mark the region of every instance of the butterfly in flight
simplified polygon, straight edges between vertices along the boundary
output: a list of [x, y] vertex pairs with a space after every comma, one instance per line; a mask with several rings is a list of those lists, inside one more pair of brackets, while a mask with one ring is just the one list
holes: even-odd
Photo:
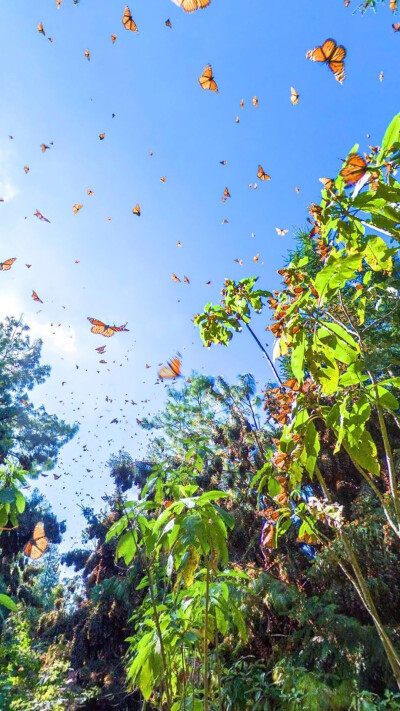
[[292, 104], [296, 106], [299, 100], [299, 95], [296, 90], [292, 87], [291, 88], [291, 95], [290, 99]]
[[84, 53], [84, 55], [88, 60], [89, 62], [90, 60], [90, 52], [87, 48]]
[[110, 35], [112, 43], [114, 44], [117, 38], [117, 35], [113, 34]]
[[261, 180], [271, 180], [271, 177], [267, 174], [264, 171], [261, 165], [258, 165], [258, 170], [257, 177]]
[[89, 321], [92, 325], [91, 331], [92, 333], [101, 335], [105, 337], [109, 337], [113, 336], [115, 332], [129, 331], [126, 327], [127, 324], [123, 324], [122, 326], [112, 326], [108, 325], [101, 321], [95, 318], [87, 317]]
[[173, 379], [181, 376], [181, 362], [180, 357], [176, 356], [176, 357], [167, 362], [167, 365], [160, 368], [158, 372], [158, 377], [162, 379]]
[[33, 300], [43, 304], [43, 302], [35, 291], [33, 289], [32, 294], [32, 296]]
[[16, 258], [10, 258], [1, 263], [0, 264], [0, 270], [5, 271], [9, 271], [16, 260]]
[[29, 166], [24, 166], [24, 172], [27, 174], [29, 171]]
[[81, 204], [74, 204], [73, 209], [73, 214], [77, 214], [78, 211], [82, 209], [83, 205]]
[[277, 227], [275, 228], [278, 235], [279, 236], [285, 236], [285, 234], [289, 231], [286, 229], [282, 229]]
[[45, 33], [43, 24], [40, 22], [39, 24], [38, 22], [37, 28], [38, 32], [45, 36], [46, 33]]
[[141, 212], [139, 204], [138, 204], [132, 209], [132, 213], [135, 215], [140, 216], [141, 214]]
[[207, 89], [218, 93], [218, 88], [216, 83], [212, 72], [212, 68], [210, 64], [208, 64], [203, 71], [203, 73], [198, 80], [202, 89], [207, 90]]
[[308, 50], [305, 57], [313, 61], [325, 63], [333, 73], [335, 78], [339, 83], [343, 83], [345, 76], [344, 60], [346, 56], [346, 49], [342, 46], [336, 44], [335, 40], [331, 39], [327, 39], [322, 46], [319, 46], [312, 50]]
[[172, 0], [175, 4], [182, 8], [186, 12], [192, 12], [196, 10], [205, 8], [210, 5], [211, 0]]
[[101, 133], [100, 135], [99, 133], [99, 138], [100, 140], [104, 140], [105, 136], [105, 133]]
[[50, 223], [50, 219], [49, 221], [40, 211], [36, 210], [36, 211], [34, 214], [39, 220], [44, 221]]
[[137, 33], [138, 31], [137, 26], [133, 19], [130, 11], [128, 6], [125, 6], [124, 13], [123, 12], [122, 22], [126, 30], [129, 30]]
[[170, 28], [172, 28], [172, 25], [170, 19], [168, 19], [165, 21], [165, 25]]
[[254, 96], [252, 100], [252, 102], [254, 106], [254, 107], [258, 107], [258, 102], [259, 104], [258, 97], [256, 96]]
[[45, 144], [41, 144], [40, 147], [42, 152], [46, 152], [45, 151], [50, 149], [50, 147]]
[[100, 354], [103, 354], [105, 352], [106, 346], [104, 345], [99, 347], [98, 346], [95, 350]]
[[177, 277], [177, 275], [173, 273], [172, 274], [172, 280], [175, 282], [180, 283], [181, 281], [179, 277]]
[[346, 184], [347, 185], [351, 185], [356, 183], [364, 176], [367, 171], [367, 164], [363, 157], [357, 153], [352, 153], [347, 159], [344, 166], [340, 172], [340, 174]]
[[88, 188], [87, 191], [87, 195], [90, 196], [94, 194], [92, 190]]
[[41, 558], [47, 549], [49, 544], [49, 540], [45, 535], [44, 526], [44, 522], [38, 522], [35, 526], [34, 530], [30, 539], [26, 544], [23, 549], [24, 555], [28, 556], [33, 560], [37, 560]]

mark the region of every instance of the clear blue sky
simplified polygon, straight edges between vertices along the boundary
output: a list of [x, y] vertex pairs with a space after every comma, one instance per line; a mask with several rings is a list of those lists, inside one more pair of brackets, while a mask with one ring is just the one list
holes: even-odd
[[[376, 15], [354, 13], [356, 1], [346, 8], [341, 0], [213, 0], [208, 9], [187, 15], [169, 0], [132, 0], [130, 8], [140, 34], [125, 31], [121, 22], [124, 3], [101, 0], [64, 0], [59, 11], [52, 0], [5, 0], [0, 5], [2, 86], [2, 110], [0, 114], [0, 182], [1, 260], [18, 257], [11, 271], [0, 275], [1, 315], [23, 313], [35, 336], [44, 337], [44, 360], [52, 365], [52, 379], [33, 393], [33, 401], [82, 426], [78, 437], [64, 449], [57, 473], [67, 472], [57, 481], [43, 479], [44, 489], [59, 516], [66, 518], [76, 540], [80, 523], [77, 504], [101, 500], [107, 478], [103, 462], [124, 445], [136, 459], [143, 455], [145, 441], [135, 419], [156, 411], [164, 399], [163, 385], [155, 385], [157, 365], [179, 350], [183, 355], [183, 371], [188, 375], [192, 369], [234, 380], [238, 373], [252, 371], [262, 384], [270, 375], [256, 348], [245, 334], [236, 337], [229, 348], [204, 349], [190, 319], [209, 300], [217, 300], [224, 277], [238, 278], [258, 274], [265, 289], [279, 284], [277, 273], [297, 228], [305, 225], [308, 203], [320, 199], [319, 177], [335, 175], [352, 145], [359, 140], [362, 150], [379, 141], [389, 120], [399, 109], [400, 35], [392, 31], [393, 15], [383, 6]], [[304, 53], [330, 37], [348, 48], [345, 85], [340, 86], [327, 68], [308, 61]], [[128, 321], [129, 332], [106, 339], [90, 334], [87, 315], [120, 325]], [[202, 91], [197, 80], [207, 62], [211, 62], [220, 94]], [[106, 365], [99, 365], [95, 347], [107, 344]], [[262, 183], [256, 179], [259, 162], [273, 180]], [[258, 334], [272, 346], [271, 334], [263, 336], [264, 320], [256, 319]], [[290, 86], [301, 95], [297, 107], [290, 103]], [[32, 216], [36, 208], [52, 221], [49, 225]], [[45, 301], [42, 307], [31, 300], [32, 288]], [[276, 236], [276, 226], [290, 230], [284, 239]], [[221, 197], [227, 185], [232, 197], [223, 204]], [[141, 207], [141, 218], [131, 215], [137, 201]], [[72, 205], [82, 202], [83, 210], [73, 216]], [[46, 38], [37, 32], [37, 23], [43, 22]], [[183, 279], [180, 285], [171, 280], [172, 271]], [[39, 144], [55, 144], [43, 154]], [[260, 99], [258, 109], [251, 104], [254, 94]], [[125, 394], [139, 405], [125, 405]], [[249, 183], [258, 182], [258, 190], [247, 188]], [[121, 424], [109, 425], [115, 416]], [[110, 33], [118, 34], [114, 46]], [[259, 252], [258, 265], [251, 259]], [[83, 56], [90, 49], [90, 62]]]

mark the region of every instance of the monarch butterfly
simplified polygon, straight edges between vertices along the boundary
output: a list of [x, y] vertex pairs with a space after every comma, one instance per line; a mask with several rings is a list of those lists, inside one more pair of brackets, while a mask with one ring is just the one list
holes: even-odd
[[127, 323], [119, 327], [117, 326], [112, 326], [108, 325], [101, 321], [95, 318], [87, 317], [89, 321], [92, 325], [91, 331], [92, 333], [101, 335], [105, 337], [109, 337], [113, 336], [115, 332], [129, 331], [126, 327]]
[[24, 166], [24, 170], [26, 174], [29, 172], [29, 166]]
[[396, 12], [398, 3], [398, 0], [390, 0], [390, 6], [389, 4], [390, 9], [392, 12]]
[[258, 165], [258, 170], [257, 177], [261, 180], [271, 180], [271, 177], [267, 174], [264, 171], [261, 165]]
[[113, 34], [110, 35], [112, 43], [114, 44], [117, 38], [117, 35]]
[[165, 25], [170, 28], [172, 28], [172, 25], [170, 19], [168, 19], [165, 21]]
[[355, 184], [364, 176], [367, 170], [367, 164], [363, 157], [356, 153], [352, 153], [346, 160], [344, 166], [340, 172], [340, 174], [347, 185]]
[[223, 160], [219, 162], [221, 163], [219, 164], [223, 165], [227, 165], [227, 161], [225, 160]]
[[399, 32], [400, 30], [400, 23], [394, 23], [396, 24], [392, 24], [392, 27], [395, 32]]
[[252, 100], [253, 105], [256, 107], [258, 107], [258, 102], [259, 104], [258, 97], [256, 96], [254, 96]]
[[93, 195], [93, 191], [92, 190], [88, 188], [87, 191], [87, 195], [89, 196]]
[[136, 204], [135, 208], [132, 209], [132, 213], [135, 215], [140, 216], [141, 214], [140, 208], [139, 204]]
[[90, 60], [90, 52], [87, 48], [84, 53], [84, 55], [88, 60], [89, 62]]
[[105, 133], [101, 133], [100, 135], [99, 133], [99, 139], [102, 140], [105, 138]]
[[382, 70], [379, 75], [379, 81], [382, 82], [384, 78], [384, 73]]
[[104, 345], [99, 347], [98, 346], [95, 350], [100, 354], [103, 354], [105, 352], [106, 346]]
[[45, 151], [50, 149], [50, 147], [45, 144], [41, 144], [40, 147], [42, 152], [46, 152]]
[[173, 273], [172, 274], [172, 280], [175, 282], [179, 283], [181, 281], [179, 277], [177, 277], [177, 275]]
[[32, 296], [33, 300], [38, 302], [43, 303], [43, 302], [39, 297], [37, 293], [33, 290], [32, 292]]
[[10, 258], [1, 263], [0, 264], [0, 270], [5, 271], [9, 271], [16, 260], [16, 258]]
[[240, 121], [239, 117], [237, 116], [236, 115], [235, 122], [237, 123], [241, 122]]
[[124, 13], [123, 12], [122, 22], [126, 30], [130, 30], [137, 33], [138, 31], [137, 26], [132, 17], [128, 6], [125, 6]]
[[78, 211], [82, 209], [83, 205], [81, 204], [74, 204], [73, 209], [73, 214], [77, 214]]
[[177, 242], [177, 247], [180, 248], [182, 246], [180, 241]]
[[49, 544], [49, 540], [45, 535], [44, 526], [44, 522], [38, 522], [35, 526], [32, 535], [30, 539], [26, 544], [23, 549], [23, 553], [27, 556], [34, 560], [37, 560], [41, 558], [47, 549]]
[[241, 108], [244, 108], [244, 101], [245, 100], [241, 99], [240, 104], [239, 104]]
[[276, 227], [276, 231], [279, 236], [284, 236], [288, 231], [287, 229], [283, 229]]
[[164, 379], [169, 379], [176, 378], [181, 376], [181, 363], [180, 359], [177, 355], [176, 357], [167, 362], [167, 366], [162, 366], [158, 372], [159, 378]]
[[44, 37], [46, 33], [45, 33], [43, 24], [40, 22], [39, 24], [38, 22], [37, 28], [38, 32], [44, 35]]
[[205, 8], [210, 4], [211, 0], [172, 0], [175, 4], [179, 6], [186, 12], [192, 12], [196, 10]]
[[225, 187], [224, 194], [225, 197], [229, 197], [230, 199], [231, 195], [227, 187]]
[[166, 176], [162, 176], [160, 179], [160, 182], [165, 183], [166, 179]]
[[202, 89], [206, 90], [208, 89], [218, 94], [218, 88], [213, 76], [211, 64], [208, 64], [203, 71], [203, 73], [198, 80]]
[[188, 277], [184, 275], [184, 283], [189, 284], [190, 284], [190, 281]]
[[25, 264], [25, 265], [28, 269], [31, 268], [32, 265], [30, 264]]
[[312, 50], [308, 50], [305, 57], [313, 61], [326, 63], [334, 74], [335, 78], [339, 83], [343, 83], [345, 77], [344, 60], [346, 56], [346, 49], [342, 46], [336, 44], [335, 40], [331, 39], [327, 39], [322, 46], [319, 46]]
[[259, 259], [259, 253], [258, 253], [254, 256], [253, 257], [253, 261], [256, 263], [258, 263]]
[[296, 106], [299, 100], [299, 95], [296, 90], [292, 87], [291, 88], [291, 95], [290, 99], [292, 104]]

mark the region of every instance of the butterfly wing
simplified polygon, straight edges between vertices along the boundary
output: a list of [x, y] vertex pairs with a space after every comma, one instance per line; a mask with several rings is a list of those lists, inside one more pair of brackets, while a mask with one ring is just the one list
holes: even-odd
[[367, 170], [367, 164], [363, 157], [357, 153], [353, 153], [347, 159], [344, 166], [340, 172], [340, 174], [346, 184], [349, 185], [357, 183], [365, 174]]
[[344, 62], [342, 61], [330, 61], [328, 65], [330, 70], [334, 73], [335, 78], [339, 83], [343, 83], [344, 80], [346, 75], [345, 76]]
[[203, 89], [207, 90], [207, 89], [218, 93], [218, 88], [213, 76], [212, 72], [212, 68], [209, 63], [205, 68], [202, 75], [200, 76], [199, 81], [200, 84]]
[[31, 538], [25, 546], [23, 550], [24, 554], [34, 560], [39, 560], [47, 549], [49, 544], [49, 540], [45, 535], [44, 526], [44, 522], [38, 522], [35, 526], [33, 533]]
[[172, 379], [181, 376], [181, 362], [179, 357], [175, 357], [168, 362], [167, 366], [161, 368], [158, 373], [159, 378], [164, 379]]
[[182, 8], [186, 12], [190, 12], [207, 7], [210, 4], [211, 0], [173, 0], [174, 3]]
[[259, 164], [258, 169], [257, 177], [262, 180], [271, 180], [270, 176], [264, 172], [264, 171], [261, 165], [260, 166]]
[[16, 258], [11, 258], [6, 260], [2, 263], [0, 263], [0, 270], [6, 271], [10, 270], [12, 266], [16, 260]]

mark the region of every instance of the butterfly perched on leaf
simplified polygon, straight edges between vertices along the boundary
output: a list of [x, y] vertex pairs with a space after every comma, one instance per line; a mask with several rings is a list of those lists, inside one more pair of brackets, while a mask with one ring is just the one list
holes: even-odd
[[129, 30], [137, 33], [138, 31], [137, 26], [133, 19], [130, 11], [128, 6], [125, 6], [124, 13], [123, 12], [122, 22], [126, 30]]
[[196, 10], [205, 8], [210, 5], [211, 0], [172, 0], [175, 4], [182, 8], [186, 12], [192, 12]]
[[43, 302], [35, 291], [33, 289], [32, 293], [32, 297], [34, 301], [38, 302], [43, 304]]
[[356, 183], [364, 176], [367, 171], [367, 164], [363, 157], [357, 153], [352, 153], [346, 160], [344, 166], [340, 172], [340, 174], [346, 184], [347, 185], [351, 185]]
[[335, 78], [339, 83], [343, 83], [345, 76], [344, 60], [346, 56], [346, 49], [341, 45], [337, 45], [334, 39], [327, 39], [322, 45], [310, 50], [306, 54], [306, 58], [310, 59], [310, 60], [327, 64], [329, 68], [333, 73]]
[[74, 204], [73, 209], [73, 214], [77, 214], [77, 212], [81, 210], [83, 206], [82, 204]]
[[16, 260], [16, 258], [10, 258], [4, 261], [5, 262], [0, 263], [0, 270], [5, 271], [9, 271]]
[[141, 214], [141, 212], [139, 204], [136, 204], [135, 208], [132, 209], [132, 213], [135, 215], [140, 216]]
[[264, 171], [261, 165], [258, 165], [258, 170], [257, 177], [261, 180], [271, 180], [271, 177], [267, 174]]
[[158, 373], [159, 378], [164, 379], [171, 379], [176, 378], [181, 376], [181, 360], [177, 355], [176, 357], [167, 362], [166, 366], [161, 367]]
[[202, 74], [198, 80], [202, 89], [206, 90], [210, 90], [218, 94], [218, 88], [216, 83], [212, 72], [212, 68], [209, 63], [204, 69]]
[[89, 321], [92, 325], [91, 332], [95, 334], [101, 335], [105, 337], [111, 337], [117, 332], [124, 332], [130, 330], [126, 328], [127, 323], [121, 326], [114, 326], [108, 325], [101, 321], [97, 319], [91, 317], [87, 317]]
[[45, 534], [43, 522], [38, 522], [35, 526], [34, 530], [30, 539], [26, 544], [23, 549], [24, 555], [28, 556], [33, 560], [37, 560], [41, 558], [47, 549], [49, 544], [49, 541]]
[[291, 87], [291, 95], [290, 99], [292, 104], [296, 106], [299, 100], [299, 95], [297, 92], [294, 88], [295, 87]]

